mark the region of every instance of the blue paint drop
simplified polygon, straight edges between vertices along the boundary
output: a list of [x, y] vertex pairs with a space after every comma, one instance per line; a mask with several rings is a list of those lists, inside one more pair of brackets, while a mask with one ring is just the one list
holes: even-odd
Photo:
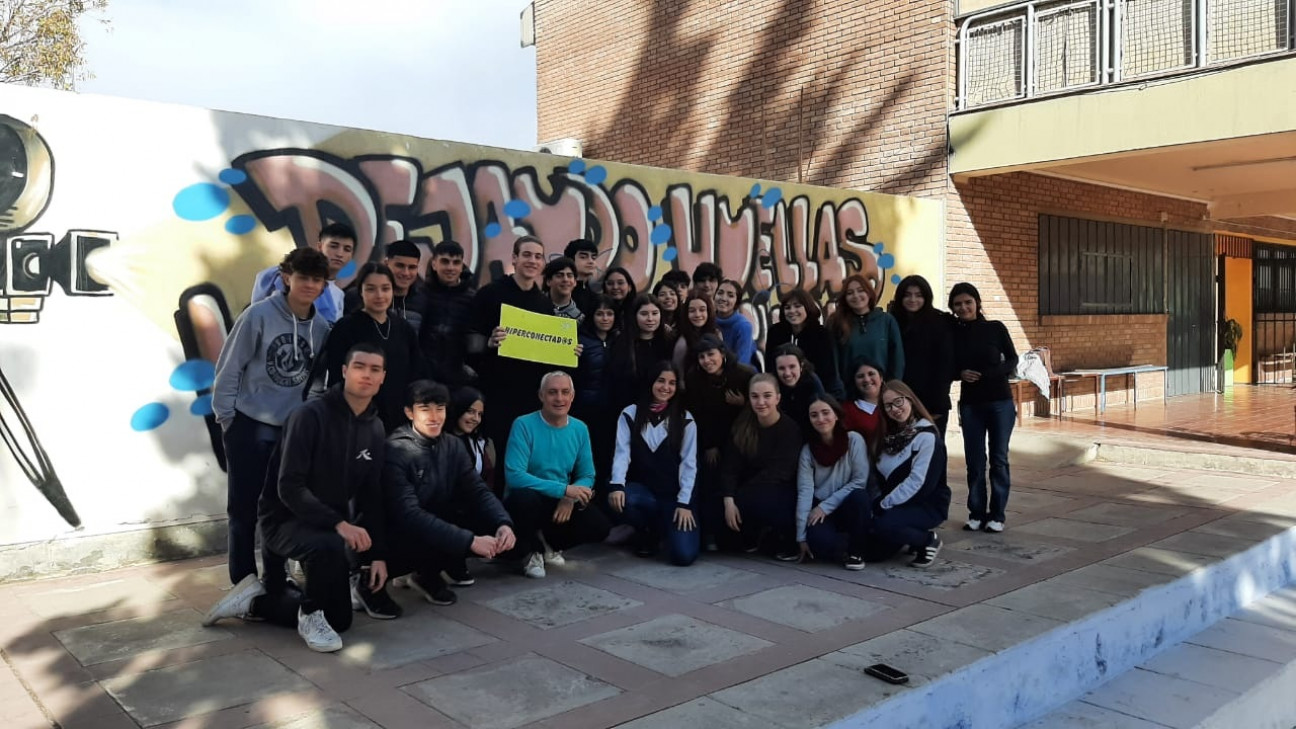
[[676, 247], [672, 246], [667, 247], [663, 253], [663, 259], [667, 262], [672, 262], [677, 258], [678, 252]]
[[215, 367], [211, 362], [204, 359], [191, 359], [177, 366], [170, 376], [169, 383], [172, 388], [182, 391], [198, 391], [211, 387], [214, 381]]
[[651, 222], [658, 222], [663, 216], [663, 212], [661, 206], [655, 205], [648, 209], [647, 214], [647, 219]]
[[212, 394], [206, 394], [198, 397], [190, 406], [189, 410], [191, 414], [200, 417], [204, 417], [213, 414], [212, 398]]
[[752, 186], [749, 196], [754, 199], [761, 196], [761, 185], [758, 183]]
[[356, 261], [352, 260], [345, 265], [338, 273], [338, 278], [345, 279], [354, 276], [358, 268]]
[[592, 185], [598, 185], [605, 181], [607, 177], [607, 172], [604, 167], [598, 165], [589, 168], [585, 175], [585, 180]]
[[885, 252], [885, 244], [880, 242], [874, 245], [874, 250], [875, 254], [880, 255]]
[[771, 208], [779, 202], [782, 198], [782, 194], [781, 189], [776, 187], [769, 190], [764, 194], [761, 200], [761, 203], [764, 208]]
[[525, 201], [519, 200], [511, 200], [505, 204], [504, 209], [505, 214], [514, 218], [522, 218], [527, 216], [531, 211], [530, 207]]
[[567, 168], [569, 173], [578, 174], [583, 173], [586, 169], [586, 164], [584, 160], [578, 158], [570, 161]]
[[902, 278], [899, 274], [893, 274], [891, 277], [891, 282], [893, 285], [897, 285], [901, 282]]
[[501, 234], [502, 229], [499, 223], [493, 222], [486, 225], [483, 232], [486, 238], [493, 238]]
[[895, 264], [894, 256], [890, 253], [879, 256], [878, 260], [878, 264], [881, 269], [891, 269]]
[[173, 208], [177, 216], [185, 220], [196, 221], [208, 220], [225, 212], [229, 204], [229, 192], [223, 187], [210, 183], [198, 183], [184, 188], [173, 198]]
[[231, 186], [241, 184], [247, 180], [247, 174], [242, 170], [229, 168], [220, 172], [218, 177], [221, 182]]
[[232, 217], [225, 222], [225, 230], [230, 233], [236, 235], [242, 235], [252, 231], [256, 226], [257, 222], [254, 216], [248, 215], [238, 215]]
[[669, 241], [673, 232], [670, 225], [664, 223], [654, 227], [650, 234], [650, 241], [655, 245], [661, 245]]
[[168, 418], [170, 413], [168, 407], [161, 403], [154, 402], [141, 407], [131, 416], [130, 427], [137, 432], [145, 432], [155, 429], [163, 424]]

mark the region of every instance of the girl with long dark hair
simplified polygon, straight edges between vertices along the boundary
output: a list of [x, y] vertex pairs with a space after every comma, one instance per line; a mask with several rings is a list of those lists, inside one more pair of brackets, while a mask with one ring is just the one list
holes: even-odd
[[935, 424], [943, 436], [947, 428], [951, 408], [950, 391], [951, 380], [955, 379], [953, 345], [953, 317], [934, 308], [932, 287], [923, 276], [911, 275], [901, 280], [896, 289], [896, 295], [888, 307], [888, 311], [896, 321], [901, 331], [906, 363], [903, 381], [911, 388], [934, 419]]
[[834, 355], [832, 337], [821, 321], [821, 310], [817, 302], [804, 289], [792, 289], [785, 293], [780, 293], [780, 320], [769, 328], [766, 338], [765, 360], [767, 368], [772, 367], [773, 353], [783, 344], [793, 344], [800, 348], [823, 384], [824, 390], [840, 399], [845, 393]]
[[663, 279], [658, 282], [652, 289], [652, 295], [656, 298], [661, 309], [663, 323], [669, 334], [675, 334], [679, 325], [681, 301], [677, 290], [671, 282]]
[[[1019, 358], [1006, 328], [1001, 322], [986, 320], [978, 290], [971, 283], [958, 283], [950, 290], [949, 305], [957, 320], [954, 329], [954, 349], [955, 371], [962, 382], [959, 403], [959, 410], [967, 472], [969, 518], [963, 529], [973, 531], [984, 529], [995, 534], [1004, 531], [1011, 483], [1009, 465], [1009, 443], [1016, 418], [1016, 406], [1007, 379], [1015, 370]], [[989, 503], [986, 498], [987, 438], [989, 443]]]
[[897, 380], [891, 380], [883, 387], [882, 400], [888, 419], [886, 436], [877, 459], [877, 468], [882, 478], [880, 498], [876, 501], [868, 543], [862, 556], [869, 561], [884, 561], [907, 546], [916, 556], [910, 565], [921, 568], [930, 567], [941, 550], [942, 542], [935, 530], [947, 518], [951, 495], [947, 482], [947, 458], [944, 443], [924, 406], [908, 386]]
[[805, 434], [810, 432], [808, 409], [810, 402], [824, 394], [824, 388], [813, 367], [807, 360], [804, 353], [796, 346], [791, 344], [784, 344], [773, 352], [774, 359], [770, 364], [779, 381], [780, 401], [780, 408], [794, 420]]
[[613, 347], [611, 361], [612, 367], [608, 374], [611, 385], [613, 407], [618, 410], [634, 402], [645, 384], [645, 380], [654, 364], [663, 360], [670, 360], [673, 350], [673, 343], [662, 324], [660, 307], [650, 294], [640, 294], [623, 311], [621, 333]]
[[619, 415], [616, 430], [616, 446], [609, 488], [608, 502], [614, 512], [623, 514], [626, 522], [636, 529], [636, 554], [647, 557], [654, 554], [665, 539], [669, 561], [676, 566], [688, 566], [698, 557], [701, 533], [693, 513], [693, 492], [697, 471], [697, 432], [694, 420], [682, 404], [680, 371], [670, 361], [661, 361], [650, 370], [655, 373], [645, 394], [638, 403], [625, 408]]
[[696, 357], [693, 351], [701, 337], [709, 335], [723, 342], [722, 336], [715, 322], [714, 304], [710, 298], [693, 289], [688, 295], [680, 308], [678, 335], [672, 360], [682, 371], [689, 372], [696, 366]]
[[846, 373], [859, 361], [866, 359], [882, 366], [884, 377], [902, 379], [905, 373], [905, 359], [901, 332], [894, 318], [877, 306], [877, 290], [864, 276], [858, 274], [846, 277], [835, 310], [829, 320], [828, 327], [833, 337], [835, 356], [839, 372]]
[[746, 404], [748, 385], [755, 373], [751, 368], [736, 362], [717, 336], [703, 335], [693, 349], [692, 357], [697, 364], [685, 375], [684, 403], [697, 422], [699, 475], [694, 499], [702, 517], [704, 538], [708, 549], [714, 549], [716, 536], [723, 530], [723, 516], [720, 490], [716, 486], [722, 451], [730, 439], [733, 426]]
[[742, 313], [740, 308], [743, 300], [742, 286], [736, 280], [726, 279], [718, 285], [714, 299], [716, 322], [726, 345], [740, 363], [756, 366], [756, 349], [752, 325]]
[[616, 329], [619, 305], [607, 295], [596, 295], [590, 312], [578, 330], [578, 340], [582, 347], [575, 378], [576, 393], [571, 413], [588, 426], [596, 473], [596, 489], [606, 484], [610, 474], [612, 447], [612, 433], [617, 410], [612, 405], [611, 380], [611, 363], [613, 347], [618, 337]]
[[879, 365], [865, 359], [854, 366], [849, 383], [850, 398], [843, 406], [843, 424], [847, 430], [861, 434], [870, 448], [870, 452], [874, 452], [883, 434], [884, 415], [880, 405], [880, 397], [884, 379]]

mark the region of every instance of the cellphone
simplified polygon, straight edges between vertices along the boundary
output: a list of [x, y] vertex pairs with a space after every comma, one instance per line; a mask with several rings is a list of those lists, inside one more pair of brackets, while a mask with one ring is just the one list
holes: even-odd
[[864, 669], [865, 673], [889, 683], [898, 685], [908, 683], [909, 677], [906, 673], [888, 665], [879, 663], [869, 666]]

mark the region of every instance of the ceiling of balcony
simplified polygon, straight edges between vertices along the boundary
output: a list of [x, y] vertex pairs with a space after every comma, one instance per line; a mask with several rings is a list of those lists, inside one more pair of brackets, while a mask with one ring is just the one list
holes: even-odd
[[1037, 170], [1069, 178], [1204, 201], [1210, 204], [1212, 218], [1223, 219], [1268, 215], [1296, 216], [1296, 131], [1134, 151], [1062, 164], [1040, 165]]

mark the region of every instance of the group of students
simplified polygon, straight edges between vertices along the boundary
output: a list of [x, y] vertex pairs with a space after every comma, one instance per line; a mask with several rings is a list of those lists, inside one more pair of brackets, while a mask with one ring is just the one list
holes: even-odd
[[[952, 381], [961, 380], [960, 414], [968, 465], [968, 530], [1002, 531], [1009, 486], [1007, 447], [1014, 407], [1007, 381], [1017, 357], [1003, 324], [985, 320], [976, 288], [960, 283], [950, 293], [952, 316], [935, 310], [930, 285], [919, 275], [902, 279], [888, 313], [877, 306], [877, 292], [864, 276], [848, 277], [827, 316], [804, 290], [783, 294], [762, 357], [742, 307], [743, 288], [710, 262], [692, 272], [670, 271], [649, 293], [638, 294], [629, 271], [615, 267], [596, 277], [598, 250], [590, 240], [574, 240], [552, 260], [539, 239], [523, 235], [513, 244], [513, 272], [476, 290], [458, 243], [437, 243], [421, 280], [419, 248], [406, 240], [387, 245], [385, 262], [362, 265], [347, 292], [334, 283], [356, 246], [352, 229], [335, 223], [324, 228], [315, 247], [295, 250], [256, 278], [252, 304], [238, 319], [218, 359], [212, 409], [222, 429], [228, 467], [229, 567], [232, 590], [210, 610], [206, 623], [233, 616], [295, 625], [313, 650], [338, 650], [354, 609], [393, 619], [401, 609], [385, 590], [390, 577], [437, 605], [456, 601], [451, 587], [473, 584], [466, 557], [509, 560], [536, 579], [577, 544], [630, 541], [641, 557], [664, 551], [671, 564], [690, 565], [704, 548], [765, 552], [783, 561], [834, 561], [854, 571], [908, 548], [916, 568], [932, 565], [942, 546], [935, 528], [948, 518], [945, 441]], [[578, 366], [563, 370], [501, 356], [500, 311], [504, 305], [579, 320]], [[284, 560], [298, 561], [305, 578], [289, 579]], [[992, 488], [986, 498], [987, 434]], [[263, 567], [259, 577], [255, 557], [259, 532]]]

